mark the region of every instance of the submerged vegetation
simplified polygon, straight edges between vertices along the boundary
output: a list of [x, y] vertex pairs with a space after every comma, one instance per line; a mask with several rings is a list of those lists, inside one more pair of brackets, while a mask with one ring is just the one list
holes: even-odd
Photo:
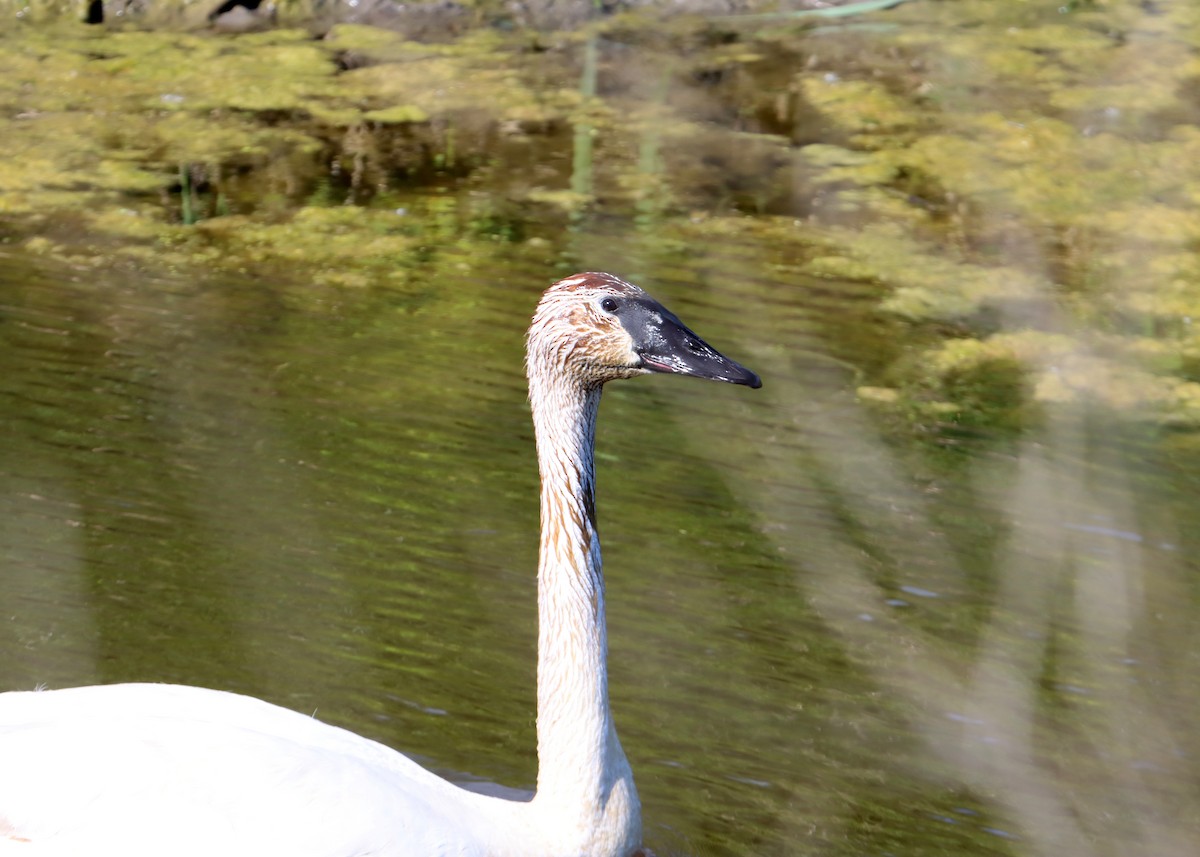
[[[0, 259], [10, 274], [3, 329], [38, 368], [10, 401], [24, 412], [17, 476], [33, 473], [46, 443], [80, 470], [19, 482], [9, 498], [32, 557], [65, 532], [97, 544], [100, 608], [123, 629], [135, 601], [109, 571], [128, 564], [159, 586], [162, 543], [184, 584], [146, 635], [113, 633], [104, 679], [135, 677], [208, 569], [221, 609], [303, 612], [370, 675], [329, 667], [332, 688], [359, 701], [368, 726], [437, 711], [458, 754], [441, 761], [465, 770], [486, 734], [504, 764], [528, 757], [528, 699], [445, 718], [455, 701], [489, 698], [485, 677], [460, 652], [504, 644], [522, 665], [532, 599], [521, 561], [537, 513], [519, 368], [524, 308], [552, 276], [602, 264], [648, 286], [765, 377], [752, 403], [696, 405], [670, 384], [611, 391], [612, 423], [654, 421], [647, 445], [605, 443], [611, 515], [648, 519], [644, 544], [612, 539], [615, 668], [638, 670], [639, 682], [616, 682], [646, 780], [647, 807], [687, 794], [685, 825], [703, 845], [646, 843], [662, 854], [1195, 853], [1155, 837], [1180, 830], [1197, 842], [1193, 787], [1196, 576], [1188, 523], [1200, 477], [1200, 13], [1193, 2], [916, 0], [860, 16], [600, 15], [576, 26], [535, 31], [478, 15], [437, 39], [368, 24], [311, 24], [302, 4], [281, 4], [278, 28], [236, 35], [213, 30], [207, 8], [156, 5], [159, 14], [85, 27], [78, 7], [48, 0], [0, 29]], [[383, 640], [388, 658], [418, 639], [416, 701], [374, 695], [393, 683], [367, 640]], [[199, 597], [202, 669], [240, 656], [229, 626]], [[293, 649], [291, 616], [272, 623], [258, 651]], [[19, 620], [35, 626], [65, 599], [39, 591]], [[719, 465], [691, 453], [716, 439], [754, 434], [754, 444], [721, 443]], [[362, 570], [349, 603], [313, 594]], [[432, 644], [427, 616], [460, 618], [462, 630]], [[148, 532], [155, 542], [129, 564], [119, 538]], [[235, 570], [267, 561], [281, 583], [249, 582]], [[710, 409], [673, 422], [667, 405]]]
[[233, 37], [188, 27], [87, 27], [63, 16], [26, 20], [0, 34], [0, 129], [7, 155], [0, 167], [0, 225], [10, 241], [78, 265], [155, 265], [294, 274], [315, 289], [392, 285], [426, 277], [447, 245], [502, 242], [542, 259], [563, 251], [562, 219], [629, 218], [642, 226], [646, 249], [661, 264], [715, 233], [761, 248], [754, 265], [873, 291], [872, 315], [906, 325], [912, 342], [902, 352], [875, 354], [864, 369], [863, 399], [924, 424], [1025, 425], [1041, 402], [1084, 401], [1178, 428], [1200, 422], [1200, 341], [1191, 323], [1200, 313], [1199, 133], [1190, 97], [1200, 76], [1196, 47], [1179, 34], [1197, 33], [1200, 15], [1183, 4], [1003, 4], [980, 2], [902, 4], [880, 18], [772, 22], [768, 16], [658, 19], [630, 14], [598, 19], [578, 31], [530, 33], [483, 26], [434, 44], [371, 26], [294, 27]]

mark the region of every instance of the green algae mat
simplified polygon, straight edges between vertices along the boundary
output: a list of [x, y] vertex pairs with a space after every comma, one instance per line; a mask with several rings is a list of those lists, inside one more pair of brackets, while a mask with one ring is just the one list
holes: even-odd
[[234, 37], [206, 32], [87, 27], [62, 16], [21, 23], [0, 33], [0, 224], [10, 244], [80, 265], [138, 264], [264, 274], [300, 271], [317, 288], [402, 287], [431, 246], [449, 240], [466, 256], [490, 253], [497, 240], [556, 253], [569, 229], [605, 218], [647, 226], [663, 247], [713, 240], [752, 241], [794, 275], [874, 288], [879, 315], [906, 325], [913, 344], [863, 374], [862, 398], [912, 424], [1025, 425], [1045, 402], [1092, 402], [1153, 423], [1190, 428], [1200, 419], [1200, 341], [1191, 328], [1200, 307], [1199, 116], [1191, 102], [1200, 78], [1200, 13], [1189, 4], [916, 2], [852, 18], [773, 23], [756, 18], [613, 16], [578, 32], [524, 33], [483, 26], [450, 42], [423, 45], [372, 27], [288, 28]]

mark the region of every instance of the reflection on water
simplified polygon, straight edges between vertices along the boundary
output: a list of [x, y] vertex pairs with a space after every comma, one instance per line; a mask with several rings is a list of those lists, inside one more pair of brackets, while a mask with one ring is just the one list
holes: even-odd
[[[922, 130], [872, 85], [836, 90], [844, 75], [872, 81], [855, 56], [889, 57], [917, 43], [930, 85], [948, 127], [964, 115], [1007, 134], [1015, 121], [989, 115], [1033, 94], [986, 84], [1034, 63], [1040, 87], [1075, 62], [1061, 46], [1116, 51], [1086, 17], [1022, 31], [987, 4], [963, 3], [968, 41], [937, 52], [932, 3], [889, 28], [770, 34], [729, 44], [700, 87], [679, 84], [658, 54], [600, 44], [599, 92], [616, 90], [634, 125], [670, 107], [690, 114], [688, 126], [664, 121], [640, 138], [563, 136], [508, 149], [475, 185], [410, 192], [396, 216], [416, 242], [394, 261], [397, 279], [340, 280], [297, 263], [249, 278], [197, 264], [171, 276], [108, 247], [112, 265], [8, 251], [0, 259], [0, 652], [0, 688], [138, 680], [176, 681], [248, 692], [371, 735], [452, 776], [523, 788], [533, 785], [536, 475], [521, 364], [522, 332], [541, 288], [572, 270], [610, 268], [640, 281], [720, 349], [761, 373], [757, 394], [659, 377], [614, 386], [606, 395], [599, 428], [599, 506], [608, 581], [613, 708], [643, 796], [648, 844], [662, 855], [1196, 854], [1200, 849], [1193, 714], [1197, 705], [1196, 448], [1187, 422], [1145, 420], [1123, 373], [1149, 352], [1186, 391], [1190, 357], [1151, 349], [1174, 340], [1183, 322], [1130, 322], [1125, 293], [1088, 295], [1116, 313], [1094, 320], [1074, 295], [1136, 258], [1152, 276], [1181, 276], [1183, 238], [1130, 235], [1129, 246], [1101, 248], [1107, 233], [1046, 226], [1057, 208], [1087, 209], [1061, 151], [1063, 196], [999, 181], [1048, 169], [1021, 154], [1059, 138], [999, 138], [995, 167], [929, 202], [933, 178], [913, 172], [916, 154], [940, 141], [947, 182], [975, 168], [948, 130]], [[571, 174], [594, 207], [513, 217], [513, 189], [555, 170]], [[1010, 352], [956, 365], [939, 344], [1001, 349], [979, 331], [1024, 335], [1014, 346], [1036, 384], [1009, 383]], [[945, 252], [921, 258], [880, 210]], [[962, 287], [954, 316], [928, 307], [930, 289]], [[364, 219], [363, 245], [387, 232], [390, 222]], [[907, 159], [884, 180], [871, 179], [898, 150]], [[805, 75], [804, 54], [839, 70]], [[1096, 386], [1095, 399], [1061, 394], [1071, 384]], [[1031, 345], [1030, 330], [1069, 347]], [[1027, 127], [1060, 129], [1062, 115]]]
[[[1186, 836], [1191, 824], [1176, 814], [1191, 773], [1191, 572], [1170, 479], [1148, 471], [1152, 449], [1082, 414], [1064, 414], [1016, 445], [969, 444], [942, 461], [885, 440], [846, 390], [852, 380], [793, 334], [795, 323], [731, 274], [710, 292], [659, 289], [699, 331], [762, 370], [768, 383], [754, 399], [677, 379], [645, 379], [609, 390], [601, 422], [600, 500], [609, 580], [614, 703], [648, 809], [649, 841], [668, 853], [785, 853], [900, 848], [916, 853], [1017, 851], [1029, 837], [1081, 854], [1090, 840], [1072, 816], [1150, 842], [1149, 818]], [[503, 288], [467, 277], [416, 313], [369, 299], [322, 319], [245, 297], [253, 283], [57, 281], [35, 268], [11, 266], [4, 288], [3, 559], [6, 579], [1, 678], [7, 688], [127, 680], [183, 681], [250, 692], [373, 735], [447, 771], [526, 788], [532, 783], [536, 485], [520, 364], [520, 336], [539, 283]], [[803, 286], [791, 285], [794, 312], [809, 302]]]

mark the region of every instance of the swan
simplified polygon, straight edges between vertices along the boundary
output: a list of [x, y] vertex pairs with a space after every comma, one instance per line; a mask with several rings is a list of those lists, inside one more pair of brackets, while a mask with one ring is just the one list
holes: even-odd
[[544, 292], [527, 334], [526, 364], [541, 483], [541, 529], [538, 572], [537, 789], [530, 801], [505, 800], [456, 787], [383, 744], [246, 695], [186, 686], [140, 683], [0, 693], [0, 855], [162, 857], [440, 857], [631, 857], [641, 849], [640, 806], [629, 765], [617, 737], [608, 701], [603, 579], [594, 505], [594, 430], [602, 386], [608, 381], [656, 372], [689, 375], [758, 388], [756, 374], [717, 352], [642, 289], [610, 274], [592, 272], [566, 277]]

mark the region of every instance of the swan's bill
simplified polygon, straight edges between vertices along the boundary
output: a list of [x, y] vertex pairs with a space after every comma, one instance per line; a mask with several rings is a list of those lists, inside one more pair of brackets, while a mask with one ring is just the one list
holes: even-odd
[[643, 368], [655, 372], [680, 374], [744, 385], [753, 388], [761, 388], [761, 380], [757, 374], [719, 352], [686, 326], [672, 313], [649, 296], [633, 298], [613, 298], [616, 305], [612, 311], [633, 341], [633, 350], [641, 359]]

